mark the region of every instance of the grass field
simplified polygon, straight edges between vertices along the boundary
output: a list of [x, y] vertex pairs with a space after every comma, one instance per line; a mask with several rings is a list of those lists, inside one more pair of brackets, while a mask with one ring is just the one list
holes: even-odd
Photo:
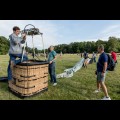
[[[54, 87], [50, 84], [49, 83], [48, 91], [45, 92], [32, 97], [21, 99], [17, 97], [8, 91], [8, 84], [6, 83], [0, 82], [0, 100], [98, 100], [105, 96], [104, 95], [103, 92], [97, 94], [93, 93], [96, 88], [96, 76], [94, 73], [96, 69], [96, 64], [95, 63], [88, 65], [88, 69], [83, 68], [74, 74], [75, 75], [71, 78], [58, 79], [58, 85], [55, 87]], [[118, 59], [118, 64], [115, 71], [113, 72], [108, 72], [106, 79], [106, 83], [108, 90], [110, 96], [112, 100], [120, 100], [120, 60], [120, 56]], [[80, 56], [76, 55], [64, 55], [63, 54], [62, 59], [58, 56], [56, 63], [56, 70], [57, 74], [62, 73], [65, 69], [70, 68], [73, 66], [80, 60]], [[7, 76], [7, 70], [8, 60], [10, 58], [6, 55], [1, 55], [0, 58], [0, 77], [5, 76]]]

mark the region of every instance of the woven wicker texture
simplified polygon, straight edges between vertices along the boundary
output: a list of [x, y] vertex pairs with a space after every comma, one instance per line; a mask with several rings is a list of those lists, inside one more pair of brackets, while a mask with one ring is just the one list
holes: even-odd
[[46, 88], [48, 88], [48, 64], [44, 64], [46, 65], [40, 65], [26, 66], [22, 66], [18, 65], [14, 66], [12, 74], [13, 75], [13, 79], [9, 84], [9, 88], [14, 92], [21, 94], [23, 96], [30, 95], [34, 95], [34, 93], [39, 92], [45, 89]]

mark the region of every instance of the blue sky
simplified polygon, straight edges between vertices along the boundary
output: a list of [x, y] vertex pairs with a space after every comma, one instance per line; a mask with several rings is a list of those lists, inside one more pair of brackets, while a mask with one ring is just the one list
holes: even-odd
[[[63, 42], [63, 43], [67, 43], [74, 41], [87, 41], [92, 40], [94, 41], [100, 39], [107, 40], [109, 36], [108, 35], [119, 37], [119, 35], [120, 33], [118, 34], [115, 33], [118, 31], [118, 28], [120, 32], [120, 22], [120, 21], [110, 20], [68, 20], [64, 21], [58, 20], [56, 21], [50, 21], [54, 24], [55, 24], [58, 29], [59, 34], [61, 34]], [[60, 40], [61, 42], [61, 37]]]
[[[15, 26], [19, 26], [22, 30], [26, 24], [32, 24], [36, 26], [36, 28], [39, 28], [41, 32], [43, 32], [44, 41], [45, 47], [46, 48], [51, 45], [63, 44], [67, 44], [72, 42], [91, 41], [97, 41], [98, 39], [107, 40], [109, 39], [107, 38], [111, 36], [120, 37], [120, 20], [0, 20], [0, 36], [4, 36], [8, 38], [9, 36], [12, 32], [12, 27]], [[36, 48], [42, 49], [42, 45], [41, 38], [40, 36], [35, 36], [34, 39], [35, 39], [34, 42]], [[28, 46], [32, 47], [31, 41], [31, 37], [27, 37]]]

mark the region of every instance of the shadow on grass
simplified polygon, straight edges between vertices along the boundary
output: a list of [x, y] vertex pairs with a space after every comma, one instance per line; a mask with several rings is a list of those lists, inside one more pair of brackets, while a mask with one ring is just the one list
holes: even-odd
[[73, 67], [75, 66], [70, 65], [66, 65], [68, 64], [64, 65], [64, 68], [68, 69]]
[[120, 94], [120, 91], [118, 91], [117, 94]]
[[0, 77], [0, 82], [8, 82], [8, 78], [6, 77]]

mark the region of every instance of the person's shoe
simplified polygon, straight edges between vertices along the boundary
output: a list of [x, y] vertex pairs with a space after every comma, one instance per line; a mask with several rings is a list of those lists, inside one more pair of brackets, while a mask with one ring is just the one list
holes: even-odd
[[57, 84], [58, 83], [54, 83], [53, 86], [56, 86]]
[[102, 91], [99, 90], [95, 90], [94, 93], [98, 93]]
[[100, 100], [111, 100], [111, 98], [110, 97], [106, 97], [106, 96], [102, 99]]

